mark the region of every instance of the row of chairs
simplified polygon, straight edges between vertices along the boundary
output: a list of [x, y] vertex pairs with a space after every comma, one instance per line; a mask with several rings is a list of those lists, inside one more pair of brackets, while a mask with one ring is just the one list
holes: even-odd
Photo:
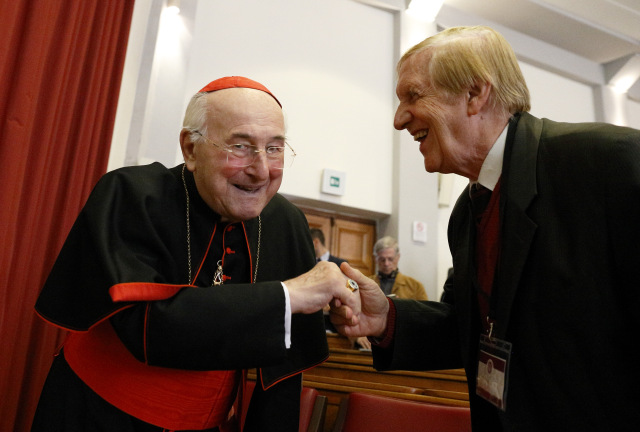
[[[396, 431], [429, 432], [471, 432], [470, 408], [440, 405], [393, 398], [365, 393], [352, 393], [342, 400], [331, 432], [392, 432]], [[303, 387], [301, 397], [300, 425], [299, 432], [323, 432], [328, 399], [313, 388]], [[248, 404], [253, 386], [252, 382], [247, 389], [246, 400]]]
[[470, 412], [469, 408], [449, 406], [399, 399], [364, 393], [352, 393], [342, 400], [332, 432], [393, 432], [397, 431], [426, 432], [471, 432]]
[[[327, 400], [326, 396], [320, 395], [316, 389], [308, 387], [302, 387], [300, 407], [299, 432], [323, 432], [327, 406]], [[255, 385], [255, 381], [247, 381], [244, 391], [243, 400], [243, 417], [240, 421], [240, 425], [241, 431], [244, 426], [244, 417], [246, 414]]]

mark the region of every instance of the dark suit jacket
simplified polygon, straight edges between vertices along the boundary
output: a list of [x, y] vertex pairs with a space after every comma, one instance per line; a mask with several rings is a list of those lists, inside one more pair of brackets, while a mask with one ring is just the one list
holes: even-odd
[[630, 430], [640, 425], [640, 370], [633, 348], [640, 329], [640, 131], [603, 124], [569, 124], [540, 119], [524, 113], [510, 125], [503, 165], [501, 196], [501, 257], [493, 290], [496, 302], [495, 336], [513, 343], [509, 374], [506, 412], [500, 412], [475, 395], [478, 341], [480, 330], [474, 262], [475, 227], [471, 219], [470, 201], [466, 189], [459, 198], [451, 215], [448, 235], [454, 266], [453, 278], [445, 286], [447, 303], [394, 301], [397, 313], [394, 343], [389, 349], [373, 349], [376, 368], [422, 370], [465, 367], [468, 379], [474, 431], [609, 430]]
[[347, 260], [337, 257], [333, 255], [329, 255], [328, 261], [331, 262], [332, 262], [339, 266], [344, 262], [347, 262]]

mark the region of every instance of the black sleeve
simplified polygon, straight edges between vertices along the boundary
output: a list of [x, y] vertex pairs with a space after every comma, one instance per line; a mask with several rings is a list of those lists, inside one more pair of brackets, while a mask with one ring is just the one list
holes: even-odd
[[188, 283], [187, 269], [182, 263], [187, 262], [186, 255], [186, 228], [174, 221], [184, 219], [184, 209], [175, 203], [181, 203], [184, 198], [184, 192], [180, 195], [179, 184], [173, 174], [159, 163], [148, 166], [123, 168], [107, 174], [100, 179], [75, 222], [47, 279], [36, 304], [36, 311], [46, 320], [67, 329], [84, 331], [118, 311], [131, 306], [132, 302], [114, 302], [110, 296], [110, 288], [118, 284], [145, 282], [169, 285], [174, 283], [177, 290]]
[[170, 299], [143, 303], [122, 311], [112, 317], [111, 322], [122, 341], [138, 359], [150, 365], [193, 370], [219, 370], [242, 369], [267, 366], [282, 362], [286, 355], [284, 328], [285, 300], [282, 285], [278, 282], [264, 282], [266, 283], [226, 285], [206, 288], [185, 288]]
[[458, 330], [454, 307], [444, 303], [429, 301], [420, 301], [405, 299], [393, 300], [396, 310], [395, 331], [392, 345], [387, 349], [378, 349], [373, 345], [373, 353], [374, 367], [378, 370], [428, 370], [455, 369], [463, 366], [458, 339]]
[[441, 302], [445, 303], [454, 304], [454, 296], [453, 291], [454, 293], [453, 276], [453, 267], [449, 268], [447, 278], [444, 284], [444, 289], [440, 299]]

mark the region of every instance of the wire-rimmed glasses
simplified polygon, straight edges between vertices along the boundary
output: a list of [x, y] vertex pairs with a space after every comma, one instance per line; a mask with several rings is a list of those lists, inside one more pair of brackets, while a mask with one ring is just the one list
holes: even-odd
[[269, 166], [276, 169], [282, 169], [290, 167], [296, 155], [295, 151], [288, 143], [284, 142], [284, 146], [267, 145], [263, 150], [254, 145], [242, 143], [236, 144], [227, 144], [221, 145], [214, 142], [209, 139], [198, 130], [194, 130], [194, 132], [201, 136], [207, 143], [212, 145], [227, 153], [227, 163], [231, 166], [240, 168], [249, 166], [253, 164], [257, 155], [264, 152]]

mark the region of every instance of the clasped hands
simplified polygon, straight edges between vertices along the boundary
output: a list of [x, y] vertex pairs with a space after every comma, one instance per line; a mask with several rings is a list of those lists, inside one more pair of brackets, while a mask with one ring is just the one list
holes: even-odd
[[[330, 315], [331, 321], [339, 332], [347, 337], [370, 336], [380, 336], [386, 328], [387, 322], [387, 314], [389, 306], [387, 298], [377, 284], [359, 271], [344, 263], [339, 267], [332, 262], [322, 261], [315, 265], [313, 269], [297, 277], [284, 282], [289, 291], [292, 313], [312, 313], [321, 309], [326, 305], [330, 304]], [[359, 288], [355, 290], [348, 285], [349, 278], [355, 281]]]

